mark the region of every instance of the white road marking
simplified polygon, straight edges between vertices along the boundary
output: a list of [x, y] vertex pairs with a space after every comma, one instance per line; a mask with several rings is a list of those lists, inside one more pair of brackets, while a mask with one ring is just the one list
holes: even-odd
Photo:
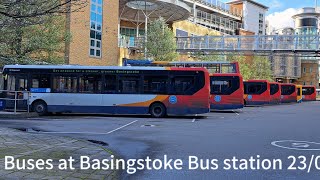
[[134, 120], [136, 121], [133, 121], [127, 124], [115, 129], [111, 131], [107, 132], [107, 134], [109, 134], [116, 131], [121, 129], [134, 123], [138, 121], [139, 120]]
[[33, 131], [30, 133], [36, 133], [51, 134], [84, 134], [99, 135], [105, 135], [110, 134], [121, 129], [130, 125], [138, 121], [139, 120], [134, 120], [136, 121], [133, 121], [120, 127], [105, 133], [103, 132], [99, 133], [101, 132], [41, 132]]
[[[319, 151], [320, 149], [320, 143], [316, 142], [305, 141], [289, 140], [278, 140], [280, 141], [275, 141], [271, 142], [271, 145], [281, 148], [294, 150], [311, 151]], [[286, 144], [280, 144], [282, 143], [288, 143]], [[313, 147], [310, 147], [310, 145], [313, 145]], [[317, 146], [319, 147], [314, 147]]]
[[196, 121], [197, 115], [198, 114], [196, 114], [192, 121], [194, 123]]
[[239, 112], [238, 114], [234, 109], [233, 111], [234, 113], [239, 116]]

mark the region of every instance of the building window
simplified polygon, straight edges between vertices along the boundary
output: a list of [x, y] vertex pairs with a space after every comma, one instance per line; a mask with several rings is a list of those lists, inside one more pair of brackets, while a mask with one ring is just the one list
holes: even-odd
[[312, 73], [312, 67], [310, 67], [310, 73]]
[[306, 85], [306, 82], [303, 82], [303, 85]]
[[257, 33], [262, 34], [263, 34], [263, 30], [264, 18], [264, 14], [260, 13], [259, 14], [259, 32]]
[[[132, 37], [137, 37], [137, 29], [124, 27], [121, 27], [120, 30], [120, 34], [125, 36]], [[141, 36], [143, 36], [145, 33], [144, 29], [139, 29], [138, 31], [138, 35]]]
[[306, 69], [307, 68], [303, 67], [303, 73], [306, 73]]
[[102, 0], [91, 0], [90, 20], [90, 46], [89, 55], [95, 57], [101, 57], [101, 53], [102, 27]]
[[313, 82], [310, 82], [310, 85], [313, 85]]

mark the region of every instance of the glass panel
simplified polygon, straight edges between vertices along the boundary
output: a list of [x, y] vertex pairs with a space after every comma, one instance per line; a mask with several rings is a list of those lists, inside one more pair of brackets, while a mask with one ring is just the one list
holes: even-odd
[[101, 56], [100, 50], [96, 50], [96, 56]]
[[101, 32], [96, 32], [96, 39], [101, 40]]
[[100, 31], [101, 31], [101, 24], [97, 24], [97, 30]]
[[68, 93], [76, 93], [77, 91], [77, 77], [73, 77], [65, 76], [67, 77], [61, 76], [56, 76], [58, 77], [54, 77], [53, 82], [53, 86], [52, 90], [53, 92]]
[[102, 85], [102, 79], [101, 75], [86, 75], [88, 76], [83, 76], [79, 78], [79, 92], [82, 93], [101, 93]]
[[92, 13], [91, 11], [90, 20], [95, 21], [96, 21], [96, 15], [93, 11]]
[[123, 76], [122, 76], [119, 82], [119, 89], [120, 93], [124, 93], [133, 94], [139, 93], [139, 85], [140, 77]]
[[145, 76], [144, 79], [143, 87], [145, 95], [146, 94], [168, 94], [167, 89], [167, 81], [168, 77], [166, 76], [161, 77], [157, 76]]
[[90, 30], [90, 38], [95, 39], [95, 36], [96, 34], [94, 30]]
[[96, 11], [96, 5], [92, 4], [91, 5], [91, 11]]
[[116, 76], [114, 75], [106, 75], [105, 78], [104, 92], [107, 93], [116, 93], [116, 86], [117, 88], [116, 80]]
[[96, 28], [95, 23], [96, 22], [91, 22], [91, 26], [90, 27], [91, 29], [95, 29]]
[[97, 9], [97, 10], [99, 14], [102, 14], [102, 9], [99, 5]]
[[94, 56], [94, 49], [90, 49], [90, 55]]

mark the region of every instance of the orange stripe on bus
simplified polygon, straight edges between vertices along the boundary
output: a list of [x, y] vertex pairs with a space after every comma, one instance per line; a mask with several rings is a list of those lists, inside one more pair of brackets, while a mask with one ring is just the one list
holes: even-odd
[[150, 104], [156, 101], [162, 102], [169, 97], [167, 96], [169, 95], [159, 95], [154, 98], [150, 100], [142, 102], [134, 103], [127, 104], [123, 104], [119, 105], [119, 106], [136, 107], [145, 107], [150, 106]]

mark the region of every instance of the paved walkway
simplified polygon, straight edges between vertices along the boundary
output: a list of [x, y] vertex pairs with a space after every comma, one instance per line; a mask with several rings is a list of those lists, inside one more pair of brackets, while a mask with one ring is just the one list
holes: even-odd
[[[17, 130], [5, 128], [0, 128], [0, 177], [4, 179], [117, 179], [117, 172], [110, 170], [80, 170], [79, 156], [88, 156], [92, 159], [110, 159], [110, 153], [105, 149], [92, 143], [85, 141], [72, 139], [72, 138], [63, 137], [41, 134], [24, 132]], [[15, 160], [30, 159], [38, 160], [36, 159], [53, 159], [53, 170], [20, 170], [16, 169], [12, 170], [5, 170], [5, 156], [14, 156]], [[58, 170], [59, 159], [67, 159], [71, 156], [77, 160], [73, 163], [76, 170]]]

